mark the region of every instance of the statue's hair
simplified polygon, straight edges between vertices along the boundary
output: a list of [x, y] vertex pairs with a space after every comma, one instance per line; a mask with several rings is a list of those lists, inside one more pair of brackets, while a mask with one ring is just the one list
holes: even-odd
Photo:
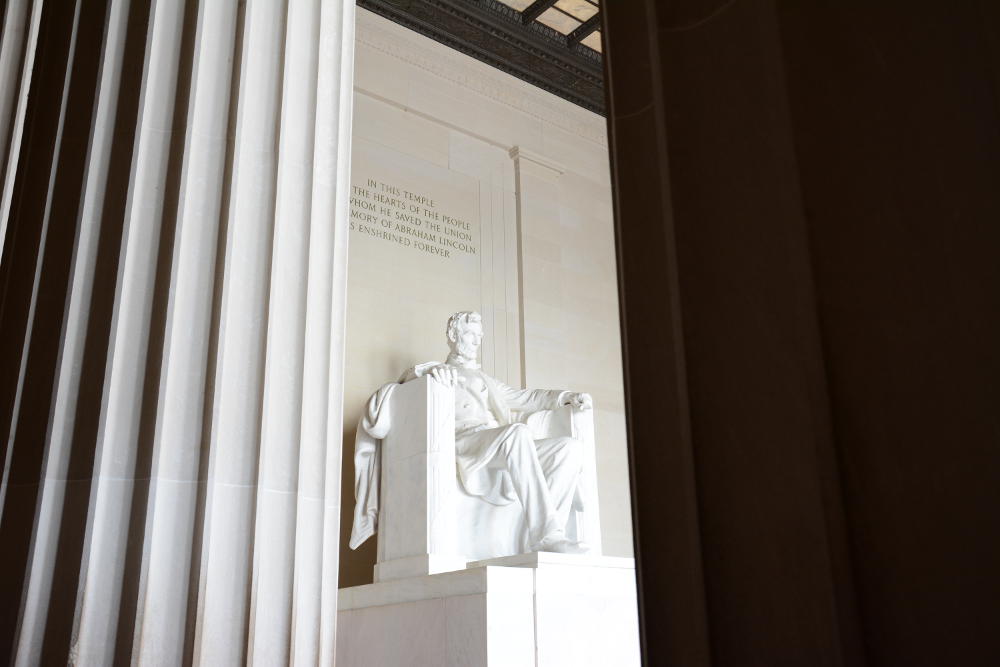
[[449, 319], [447, 325], [446, 334], [449, 341], [453, 341], [457, 340], [459, 327], [465, 325], [472, 323], [482, 323], [482, 317], [478, 312], [472, 311], [460, 311], [452, 315]]

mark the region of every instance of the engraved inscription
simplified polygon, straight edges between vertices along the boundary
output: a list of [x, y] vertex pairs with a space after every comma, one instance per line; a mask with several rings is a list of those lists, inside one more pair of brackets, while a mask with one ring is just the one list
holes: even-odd
[[450, 215], [440, 208], [438, 202], [422, 193], [414, 192], [390, 183], [368, 178], [363, 185], [352, 185], [350, 224], [351, 231], [405, 247], [420, 253], [447, 259], [465, 255], [478, 255], [480, 250], [476, 231], [469, 221]]

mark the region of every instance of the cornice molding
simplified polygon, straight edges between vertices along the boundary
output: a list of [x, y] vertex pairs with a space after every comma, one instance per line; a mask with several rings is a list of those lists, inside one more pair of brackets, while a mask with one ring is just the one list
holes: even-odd
[[367, 11], [357, 11], [356, 38], [358, 45], [372, 49], [426, 71], [549, 124], [573, 135], [607, 148], [606, 124], [603, 117], [532, 88], [504, 73], [471, 61], [459, 54], [450, 53], [438, 44], [429, 44], [425, 37], [389, 24]]

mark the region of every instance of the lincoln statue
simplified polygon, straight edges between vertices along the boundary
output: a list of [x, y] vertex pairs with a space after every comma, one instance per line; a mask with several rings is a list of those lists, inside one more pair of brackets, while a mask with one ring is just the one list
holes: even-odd
[[458, 477], [465, 491], [497, 505], [519, 502], [523, 510], [531, 551], [551, 551], [565, 553], [585, 553], [587, 545], [567, 538], [565, 528], [575, 498], [582, 465], [582, 444], [571, 436], [534, 440], [525, 421], [534, 413], [569, 405], [580, 410], [592, 410], [592, 400], [589, 394], [556, 390], [514, 389], [483, 372], [477, 359], [483, 336], [482, 317], [476, 312], [463, 311], [454, 314], [448, 319], [447, 332], [450, 353], [444, 363], [421, 364], [403, 374], [404, 381], [427, 375], [436, 381], [455, 389], [455, 440]]

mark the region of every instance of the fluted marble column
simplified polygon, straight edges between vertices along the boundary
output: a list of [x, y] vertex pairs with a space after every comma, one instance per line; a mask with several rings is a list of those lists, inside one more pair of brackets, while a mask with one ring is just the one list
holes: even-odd
[[11, 0], [7, 4], [0, 37], [0, 168], [4, 178], [4, 186], [0, 194], [0, 245], [5, 237], [13, 184], [12, 176], [16, 167], [21, 141], [28, 91], [34, 59], [34, 49], [37, 39], [42, 3], [29, 0]]
[[275, 186], [277, 171], [277, 143], [282, 89], [281, 80], [286, 2], [279, 0], [251, 0], [246, 3], [229, 208], [226, 223], [226, 256], [219, 314], [218, 351], [205, 512], [199, 599], [201, 609], [196, 651], [200, 663], [217, 665], [245, 664], [246, 644], [241, 641], [249, 608], [251, 564], [265, 361], [264, 354], [267, 325], [269, 265], [275, 216]]
[[[34, 532], [35, 540], [16, 656], [18, 665], [36, 664], [41, 660], [51, 596], [56, 575], [60, 528], [66, 501], [66, 482], [72, 457], [81, 387], [87, 380], [83, 375], [86, 340], [94, 284], [105, 189], [107, 185], [116, 112], [113, 95], [102, 95], [94, 119], [94, 139], [84, 189], [75, 258], [67, 302], [67, 312], [61, 359], [57, 374], [46, 464], [40, 490], [39, 509]], [[119, 90], [128, 14], [128, 2], [116, 1], [109, 11], [105, 48], [106, 64], [101, 73], [100, 87], [106, 91]]]
[[315, 47], [320, 15], [320, 4], [314, 0], [290, 0], [286, 26], [283, 80], [284, 91], [280, 121], [274, 231], [272, 251], [265, 378], [255, 524], [258, 546], [254, 552], [251, 624], [255, 627], [249, 658], [254, 665], [269, 665], [286, 660], [291, 650], [293, 585], [298, 477], [299, 434], [301, 429], [306, 301], [300, 298], [287, 298], [288, 294], [305, 295], [308, 268], [315, 126], [316, 88], [319, 54]]
[[[319, 0], [195, 0], [183, 2], [12, 0], [7, 9], [0, 48], [0, 125], [6, 144], [3, 196], [2, 337], [12, 354], [0, 368], [3, 485], [0, 491], [0, 536], [18, 541], [2, 555], [10, 575], [0, 590], [4, 617], [17, 621], [0, 633], [0, 648], [12, 663], [268, 665], [332, 665], [335, 641], [345, 287], [353, 59], [354, 4]], [[31, 104], [27, 90], [48, 90], [56, 105]], [[93, 105], [73, 107], [77, 89], [92, 91]]]
[[353, 3], [346, 2], [347, 12], [336, 3], [321, 2], [319, 28], [319, 69], [317, 78], [310, 234], [306, 299], [306, 316], [304, 346], [303, 400], [300, 442], [293, 619], [295, 631], [291, 657], [302, 664], [332, 664], [334, 659], [340, 503], [340, 455], [327, 444], [341, 439], [343, 416], [342, 397], [345, 337], [347, 248], [346, 204], [350, 190], [350, 152], [354, 28]]

